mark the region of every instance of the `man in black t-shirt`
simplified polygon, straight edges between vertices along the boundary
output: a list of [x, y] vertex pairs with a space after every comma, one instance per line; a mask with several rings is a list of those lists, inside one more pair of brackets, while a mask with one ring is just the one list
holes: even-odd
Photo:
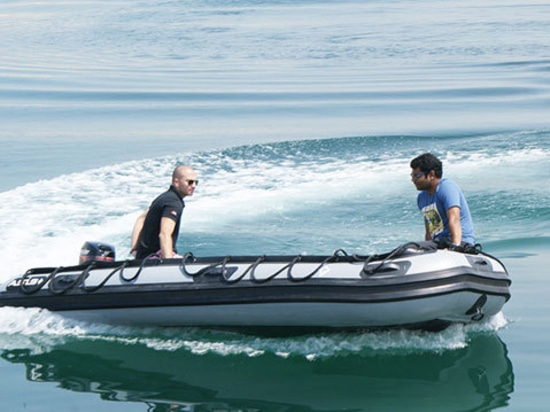
[[172, 176], [172, 183], [169, 189], [154, 200], [148, 209], [139, 216], [134, 226], [132, 234], [132, 254], [139, 260], [151, 255], [155, 255], [160, 258], [169, 258], [182, 257], [177, 254], [176, 244], [179, 233], [180, 221], [185, 204], [183, 198], [192, 195], [198, 183], [196, 172], [190, 166], [180, 165], [174, 169]]

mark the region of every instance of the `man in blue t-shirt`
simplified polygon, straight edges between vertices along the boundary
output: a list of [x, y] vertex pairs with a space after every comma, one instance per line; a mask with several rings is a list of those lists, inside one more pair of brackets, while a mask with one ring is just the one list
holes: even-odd
[[412, 160], [410, 166], [412, 170], [411, 177], [413, 183], [420, 192], [417, 199], [418, 206], [424, 217], [425, 227], [425, 239], [437, 242], [445, 242], [450, 243], [451, 248], [467, 244], [473, 245], [475, 241], [473, 224], [469, 208], [463, 193], [457, 184], [450, 180], [442, 178], [443, 173], [442, 162], [436, 157], [430, 153], [425, 153]]
[[180, 165], [174, 169], [172, 176], [172, 183], [169, 189], [160, 195], [152, 202], [150, 207], [139, 216], [134, 226], [132, 234], [132, 243], [131, 252], [136, 258], [141, 259], [153, 255], [160, 258], [171, 258], [182, 257], [177, 253], [176, 246], [182, 213], [185, 206], [183, 198], [192, 195], [198, 183], [196, 172], [190, 166]]

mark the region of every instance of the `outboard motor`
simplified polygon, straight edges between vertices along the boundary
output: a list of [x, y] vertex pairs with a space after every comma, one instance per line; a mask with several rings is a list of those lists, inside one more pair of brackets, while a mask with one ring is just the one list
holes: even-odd
[[101, 242], [92, 242], [88, 241], [83, 244], [80, 253], [79, 265], [80, 264], [93, 261], [110, 262], [115, 261], [115, 250], [114, 246]]

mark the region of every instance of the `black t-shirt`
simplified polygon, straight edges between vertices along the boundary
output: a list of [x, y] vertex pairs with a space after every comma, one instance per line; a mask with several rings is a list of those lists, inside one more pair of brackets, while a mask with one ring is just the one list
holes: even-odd
[[158, 196], [152, 203], [146, 216], [140, 236], [137, 249], [136, 258], [141, 259], [160, 250], [160, 242], [159, 238], [161, 218], [167, 217], [175, 221], [176, 223], [172, 236], [173, 246], [175, 252], [176, 243], [179, 234], [180, 220], [185, 205], [182, 197], [178, 194], [173, 186], [170, 186], [169, 190]]

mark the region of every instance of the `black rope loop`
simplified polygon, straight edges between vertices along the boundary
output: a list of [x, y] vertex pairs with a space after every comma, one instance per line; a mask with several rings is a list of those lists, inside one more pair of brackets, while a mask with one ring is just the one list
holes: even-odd
[[345, 250], [340, 248], [334, 251], [333, 256], [336, 257], [336, 262], [340, 257], [344, 257], [349, 260], [347, 261], [364, 262], [365, 260], [366, 256], [361, 256], [355, 253], [351, 255], [348, 254]]
[[260, 278], [262, 279], [257, 278], [255, 274], [255, 270], [258, 265], [257, 265], [252, 269], [250, 277], [250, 280], [255, 283], [261, 284], [266, 283], [270, 281], [279, 275], [279, 274], [288, 269], [296, 263], [297, 259], [301, 259], [301, 255], [298, 255], [289, 263], [267, 277], [265, 278]]
[[194, 255], [190, 252], [186, 252], [182, 258], [180, 268], [183, 273], [188, 276], [193, 278], [201, 276], [209, 270], [216, 267], [221, 265], [223, 273], [227, 272], [225, 268], [227, 263], [231, 260], [231, 256], [226, 256], [222, 261], [213, 263], [193, 273], [189, 272], [186, 267], [186, 263], [188, 259], [192, 259], [191, 263], [196, 262]]
[[[338, 256], [335, 254], [331, 255], [333, 256], [329, 256], [322, 261], [314, 270], [305, 276], [303, 277], [294, 277], [291, 272], [292, 268], [297, 261], [293, 261], [291, 267], [289, 267], [287, 275], [289, 280], [296, 283], [305, 281], [309, 279], [319, 272], [320, 269], [328, 263], [338, 259]], [[297, 256], [300, 257], [301, 259], [301, 256]]]
[[372, 255], [367, 258], [364, 263], [363, 270], [364, 274], [371, 274], [375, 273], [381, 269], [387, 262], [389, 260], [399, 256], [403, 254], [406, 249], [413, 247], [419, 250], [427, 250], [431, 249], [427, 246], [424, 246], [419, 243], [415, 242], [409, 242], [399, 246], [391, 251], [384, 257], [376, 267], [367, 270], [367, 266], [372, 262], [377, 260], [382, 256], [378, 255]]
[[[138, 273], [133, 278], [129, 280], [124, 278], [123, 274], [124, 268], [128, 265], [129, 261], [127, 260], [117, 267], [106, 276], [98, 285], [91, 287], [84, 287], [83, 290], [89, 293], [95, 292], [105, 286], [105, 285], [109, 280], [110, 278], [120, 271], [120, 278], [125, 281], [129, 282], [134, 279], [139, 275], [139, 270]], [[141, 266], [140, 269], [141, 271]]]
[[479, 254], [483, 254], [483, 249], [481, 244], [479, 243], [477, 243], [473, 245], [467, 244], [463, 247], [464, 249], [464, 253], [471, 254], [475, 254], [475, 255]]
[[65, 286], [56, 290], [55, 286], [55, 276], [52, 277], [48, 285], [48, 287], [51, 293], [56, 295], [60, 295], [65, 293], [69, 290], [80, 285], [87, 276], [92, 268], [95, 267], [95, 263], [93, 260], [72, 282], [67, 282], [69, 283]]
[[[120, 279], [125, 282], [131, 282], [135, 280], [139, 277], [145, 266], [147, 262], [148, 257], [143, 260], [140, 265], [138, 269], [134, 275], [128, 278], [125, 278], [124, 275], [123, 270], [125, 269], [126, 265], [125, 266], [121, 268], [120, 275]], [[129, 264], [129, 261], [124, 262]]]
[[226, 276], [226, 272], [225, 267], [224, 267], [222, 272], [224, 281], [229, 284], [235, 284], [242, 280], [250, 271], [251, 275], [251, 279], [252, 281], [254, 271], [261, 263], [265, 261], [266, 257], [267, 256], [263, 255], [257, 258], [254, 262], [250, 264], [244, 272], [239, 276], [233, 279], [229, 277]]
[[333, 253], [333, 257], [337, 257], [336, 258], [340, 256], [349, 257], [349, 255], [344, 249], [340, 248], [338, 249], [336, 249]]
[[60, 266], [56, 268], [51, 272], [50, 272], [46, 278], [39, 281], [38, 284], [32, 287], [25, 285], [25, 281], [33, 274], [32, 269], [27, 271], [21, 278], [20, 289], [24, 294], [32, 295], [38, 291], [60, 271], [64, 268]]

